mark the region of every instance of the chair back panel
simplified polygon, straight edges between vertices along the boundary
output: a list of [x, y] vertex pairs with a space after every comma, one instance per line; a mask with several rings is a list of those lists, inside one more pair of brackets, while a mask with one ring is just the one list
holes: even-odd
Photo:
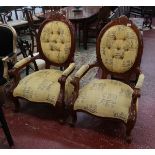
[[59, 64], [60, 63], [64, 63], [67, 59], [69, 55], [71, 46], [71, 36], [70, 31], [67, 25], [64, 23], [60, 21], [52, 21], [45, 25], [45, 26], [42, 31], [40, 40], [41, 42], [41, 44], [42, 50], [45, 56], [51, 61]]
[[106, 31], [103, 36], [100, 43], [100, 52], [102, 61], [106, 68], [111, 71], [114, 72], [120, 73], [128, 71], [133, 65], [137, 56], [138, 50], [138, 40], [137, 36], [133, 30], [129, 27], [125, 25], [115, 25], [117, 26], [113, 26]]
[[108, 72], [115, 74], [123, 74], [129, 72], [134, 68], [140, 64], [142, 52], [142, 47], [143, 45], [140, 32], [139, 31], [135, 25], [130, 21], [129, 21], [127, 17], [124, 16], [119, 18], [112, 21], [108, 24], [102, 29], [98, 38], [97, 45], [97, 58], [102, 68]]
[[[45, 61], [47, 60], [52, 64], [57, 66], [61, 66], [63, 64], [67, 63], [74, 55], [75, 47], [74, 34], [73, 36], [74, 31], [71, 24], [63, 15], [59, 13], [58, 15], [58, 12], [56, 17], [55, 15], [55, 18], [49, 18], [42, 24], [40, 30], [39, 28], [39, 32], [38, 43], [41, 55], [44, 57]], [[60, 18], [57, 19], [57, 16], [58, 17]]]

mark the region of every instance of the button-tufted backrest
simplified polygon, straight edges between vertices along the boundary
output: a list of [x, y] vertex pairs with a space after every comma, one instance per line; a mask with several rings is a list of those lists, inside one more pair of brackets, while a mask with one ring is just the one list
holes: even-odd
[[71, 46], [71, 33], [69, 28], [67, 24], [61, 21], [50, 21], [43, 27], [40, 38], [41, 45], [42, 51], [45, 57], [50, 61], [57, 64], [61, 64], [65, 62], [68, 58], [70, 54]]
[[138, 52], [138, 38], [136, 34], [132, 28], [130, 26], [121, 24], [123, 25], [114, 25], [112, 26], [108, 29], [106, 31], [103, 35], [100, 42], [100, 53], [102, 62], [107, 69], [112, 72], [121, 73], [123, 73], [129, 70], [133, 65], [136, 59]]

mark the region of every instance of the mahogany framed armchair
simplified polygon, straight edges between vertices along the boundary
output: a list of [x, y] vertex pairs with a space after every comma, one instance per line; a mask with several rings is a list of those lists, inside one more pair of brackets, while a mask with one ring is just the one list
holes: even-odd
[[[65, 103], [68, 99], [72, 93], [73, 88], [69, 81], [71, 80], [69, 76], [73, 71], [75, 67], [74, 58], [75, 46], [74, 31], [71, 22], [67, 19], [61, 13], [57, 12], [51, 12], [51, 14], [41, 25], [37, 37], [37, 45], [39, 54], [33, 57], [28, 57], [15, 64], [14, 69], [10, 72], [14, 77], [14, 83], [12, 86], [12, 95], [15, 106], [15, 110], [18, 111], [20, 106], [18, 99], [23, 98], [29, 101], [37, 103], [47, 103], [53, 105], [55, 108], [59, 117], [59, 118], [63, 118], [64, 114]], [[35, 61], [37, 59], [43, 59], [45, 62], [46, 69], [41, 70], [34, 72], [20, 80], [19, 72], [22, 68]], [[60, 67], [64, 71], [53, 68], [50, 68], [51, 66]]]
[[[93, 64], [83, 65], [75, 74], [74, 78], [71, 82], [74, 86], [73, 96], [68, 107], [70, 112], [71, 116], [69, 120], [72, 126], [74, 125], [77, 119], [77, 112], [80, 111], [88, 113], [94, 116], [109, 119], [107, 120], [114, 119], [123, 122], [126, 126], [126, 138], [127, 142], [131, 142], [131, 138], [130, 134], [136, 122], [138, 106], [138, 97], [140, 97], [140, 89], [143, 83], [144, 77], [140, 70], [139, 65], [141, 59], [143, 48], [143, 44], [141, 34], [137, 28], [126, 16], [122, 16], [112, 21], [105, 26], [101, 31], [97, 39], [96, 49], [97, 61]], [[81, 88], [79, 83], [81, 78], [93, 67], [98, 67], [102, 69], [102, 76], [100, 80], [96, 78], [91, 81], [87, 84]], [[133, 86], [130, 82], [130, 78], [135, 72], [138, 77], [137, 83]], [[122, 80], [116, 80], [109, 78], [116, 75]]]

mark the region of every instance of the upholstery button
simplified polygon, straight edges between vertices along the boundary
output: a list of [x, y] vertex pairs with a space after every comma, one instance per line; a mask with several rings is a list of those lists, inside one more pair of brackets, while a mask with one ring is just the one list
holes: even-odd
[[119, 46], [117, 49], [118, 50], [120, 50]]

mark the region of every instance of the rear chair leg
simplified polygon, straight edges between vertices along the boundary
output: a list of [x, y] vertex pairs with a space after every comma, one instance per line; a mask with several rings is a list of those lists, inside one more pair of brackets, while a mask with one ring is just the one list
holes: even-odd
[[19, 112], [20, 108], [20, 104], [17, 97], [13, 97], [14, 108], [14, 112], [17, 112], [15, 113]]

